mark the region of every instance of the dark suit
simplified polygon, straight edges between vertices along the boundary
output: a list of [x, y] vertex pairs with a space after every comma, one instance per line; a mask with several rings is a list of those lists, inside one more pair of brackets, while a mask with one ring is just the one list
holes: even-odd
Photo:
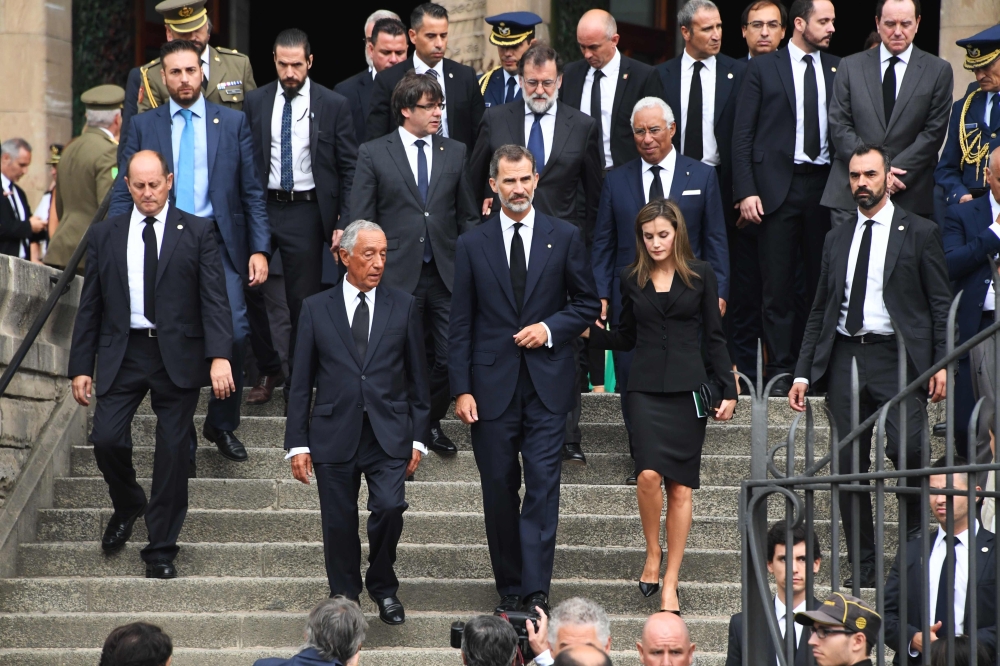
[[19, 220], [7, 193], [0, 193], [3, 198], [0, 202], [0, 254], [15, 256], [20, 256], [21, 248], [25, 249], [25, 258], [29, 257], [27, 248], [29, 243], [34, 241], [35, 234], [33, 234], [30, 221], [31, 210], [24, 192], [18, 185], [13, 184], [13, 189], [19, 199], [24, 216], [24, 220]]
[[[725, 666], [743, 666], [742, 654], [743, 640], [743, 612], [731, 616], [728, 632], [728, 646]], [[808, 643], [811, 636], [811, 628], [807, 626], [801, 626], [801, 634], [795, 650], [794, 666], [808, 666], [809, 657], [813, 653]], [[775, 647], [769, 636], [763, 638], [764, 652], [764, 663], [770, 666], [777, 663]], [[807, 606], [809, 611], [821, 607], [822, 602], [814, 598]], [[773, 596], [767, 610], [774, 611]]]
[[367, 140], [367, 133], [366, 124], [370, 106], [370, 100], [374, 85], [372, 70], [366, 69], [335, 85], [333, 90], [347, 99], [353, 119], [356, 141], [359, 146]]
[[[898, 552], [885, 585], [885, 609], [884, 614], [885, 646], [897, 651], [893, 663], [900, 666], [904, 663], [916, 665], [922, 663], [922, 656], [902, 658], [899, 649], [901, 638], [908, 643], [916, 633], [922, 632], [924, 623], [928, 618], [928, 612], [923, 608], [920, 591], [928, 584], [929, 564], [922, 561], [923, 535], [907, 543], [906, 564], [907, 607], [905, 633], [901, 629], [903, 621], [900, 612], [900, 564]], [[996, 647], [996, 567], [995, 534], [979, 526], [975, 535], [977, 607], [976, 612], [978, 644], [987, 646], [992, 655]], [[963, 634], [967, 634], [972, 610], [967, 591]], [[938, 531], [931, 532], [931, 552], [939, 536]], [[947, 635], [943, 628], [937, 634], [939, 640]], [[936, 599], [930, 599], [931, 604], [936, 604]]]
[[[506, 79], [505, 72], [502, 67], [497, 67], [480, 79], [480, 86], [486, 108], [503, 105], [506, 97]], [[517, 89], [511, 102], [523, 100], [523, 93], [518, 85]], [[514, 77], [516, 81], [517, 76], [515, 73]], [[488, 79], [484, 80], [488, 75]]]
[[[485, 108], [475, 72], [472, 68], [445, 57], [442, 62], [444, 78], [441, 82], [445, 98], [448, 132], [448, 138], [464, 143], [469, 155], [473, 149], [477, 133]], [[367, 139], [371, 140], [386, 135], [398, 127], [391, 106], [391, 96], [395, 87], [408, 71], [414, 68], [412, 55], [405, 60], [377, 74], [374, 81], [367, 122]]]
[[[990, 155], [1000, 144], [999, 132], [1000, 120], [992, 117], [990, 127], [986, 124], [987, 94], [973, 82], [964, 95], [953, 104], [949, 124], [947, 138], [934, 174], [936, 184], [942, 188], [947, 205], [957, 204], [963, 195], [982, 196], [987, 189], [984, 169], [989, 163]], [[963, 137], [967, 144], [979, 145], [981, 152], [973, 154], [972, 163], [965, 162], [961, 142]], [[964, 127], [964, 133], [959, 130]]]
[[338, 660], [329, 661], [321, 658], [315, 648], [308, 648], [288, 659], [278, 658], [266, 658], [255, 661], [253, 666], [343, 666]]
[[[661, 82], [654, 69], [650, 66], [622, 55], [620, 67], [611, 114], [611, 127], [610, 148], [613, 165], [618, 166], [637, 157], [638, 153], [635, 147], [630, 119], [633, 107], [638, 100], [648, 96], [663, 97]], [[589, 115], [590, 109], [581, 109], [581, 103], [585, 81], [591, 66], [584, 60], [570, 63], [565, 67], [562, 86], [559, 95], [559, 100]]]
[[[795, 375], [809, 380], [811, 387], [826, 380], [828, 387], [827, 402], [834, 416], [840, 438], [851, 432], [851, 359], [858, 361], [860, 421], [865, 419], [898, 393], [898, 351], [895, 343], [861, 344], [838, 334], [837, 328], [846, 291], [847, 271], [852, 242], [858, 225], [842, 224], [828, 233], [823, 250], [820, 281], [806, 326]], [[895, 206], [891, 222], [883, 272], [882, 291], [884, 306], [892, 320], [897, 335], [902, 337], [908, 353], [907, 377], [911, 380], [945, 356], [947, 319], [952, 296], [937, 224]], [[886, 456], [896, 464], [901, 446], [905, 449], [907, 469], [921, 464], [921, 434], [925, 417], [926, 394], [916, 393], [907, 398], [907, 442], [899, 442], [899, 410], [890, 410], [887, 422]], [[875, 553], [870, 494], [850, 493], [860, 499], [861, 564], [874, 567]], [[871, 430], [859, 437], [860, 471], [867, 472], [870, 466]], [[920, 507], [918, 495], [907, 495], [907, 524], [911, 530], [919, 527]], [[845, 497], [841, 503], [845, 533], [850, 535], [853, 521], [850, 500]], [[852, 446], [843, 447], [840, 454], [840, 472], [852, 470]]]
[[131, 120], [138, 112], [138, 97], [142, 83], [141, 67], [133, 67], [129, 72], [125, 89], [125, 96], [121, 114], [122, 122], [119, 140], [118, 151], [118, 163], [122, 164], [122, 157], [127, 141]]
[[[559, 503], [559, 488], [566, 415], [574, 406], [576, 389], [573, 342], [598, 315], [600, 309], [583, 240], [577, 227], [535, 211], [531, 245], [525, 248], [527, 274], [520, 313], [517, 309], [499, 214], [459, 238], [456, 250], [456, 269], [450, 332], [449, 371], [452, 392], [456, 395], [471, 393], [477, 402], [479, 420], [472, 425], [472, 442], [482, 484], [486, 529], [496, 585], [500, 595], [548, 593], [552, 573]], [[551, 348], [524, 349], [514, 344], [513, 335], [526, 326], [544, 321], [551, 333]], [[519, 451], [524, 461], [525, 491], [523, 505], [518, 495], [520, 480]]]
[[96, 377], [95, 395], [99, 397], [90, 438], [97, 463], [108, 484], [117, 517], [134, 515], [146, 502], [145, 493], [136, 481], [132, 460], [131, 420], [148, 391], [157, 420], [153, 481], [146, 518], [151, 543], [141, 551], [144, 561], [173, 560], [178, 550], [176, 543], [187, 509], [187, 452], [191, 425], [201, 386], [210, 385], [209, 369], [211, 358], [232, 358], [232, 324], [227, 301], [226, 286], [212, 222], [170, 207], [164, 224], [156, 274], [155, 295], [157, 338], [130, 331], [131, 313], [127, 252], [131, 212], [112, 217], [90, 227], [85, 277], [74, 328], [68, 375]]

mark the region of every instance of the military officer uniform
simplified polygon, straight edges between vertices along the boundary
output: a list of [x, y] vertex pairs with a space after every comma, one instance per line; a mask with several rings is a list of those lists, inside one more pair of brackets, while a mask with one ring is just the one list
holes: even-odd
[[[55, 192], [55, 202], [58, 225], [49, 242], [43, 263], [60, 269], [64, 268], [91, 225], [93, 218], [117, 176], [117, 155], [118, 141], [111, 131], [101, 127], [89, 126], [63, 150], [59, 161], [58, 182]], [[81, 94], [81, 101], [88, 110], [121, 110], [126, 91], [116, 85], [100, 85]], [[84, 261], [80, 261], [78, 272], [83, 273]]]
[[[984, 91], [976, 84], [972, 84], [964, 96], [954, 103], [946, 142], [935, 172], [935, 183], [944, 190], [945, 201], [949, 205], [957, 204], [964, 195], [971, 194], [975, 199], [989, 191], [984, 174], [991, 152], [1000, 145], [1000, 91]], [[996, 25], [971, 37], [955, 42], [966, 49], [965, 69], [972, 71], [989, 67], [995, 68], [1000, 67], [1000, 25]]]
[[[492, 26], [488, 41], [496, 46], [506, 48], [529, 44], [535, 38], [535, 26], [543, 22], [540, 16], [530, 12], [510, 12], [484, 18], [486, 22]], [[479, 80], [481, 92], [484, 98], [486, 108], [523, 99], [516, 71], [512, 74], [503, 68], [501, 55], [501, 64], [487, 71]]]

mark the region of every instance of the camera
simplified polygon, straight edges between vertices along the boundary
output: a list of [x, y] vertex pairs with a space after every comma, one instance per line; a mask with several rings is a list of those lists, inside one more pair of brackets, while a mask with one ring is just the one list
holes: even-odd
[[[512, 627], [517, 635], [518, 655], [517, 663], [524, 664], [532, 661], [535, 656], [528, 642], [527, 623], [532, 622], [534, 631], [538, 631], [538, 622], [540, 617], [536, 611], [527, 612], [523, 611], [510, 611], [502, 613], [494, 613], [494, 615], [507, 621]], [[462, 638], [465, 626], [464, 622], [456, 621], [451, 625], [450, 636], [450, 644], [452, 648], [461, 649], [462, 645]]]

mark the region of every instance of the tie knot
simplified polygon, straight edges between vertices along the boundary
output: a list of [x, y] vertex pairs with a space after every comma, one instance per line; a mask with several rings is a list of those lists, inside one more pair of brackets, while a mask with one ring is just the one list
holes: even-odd
[[693, 68], [696, 73], [700, 71], [701, 69], [705, 67], [704, 63], [700, 61], [695, 61], [693, 65]]
[[600, 69], [596, 69], [594, 73], [594, 78], [595, 80], [599, 80], [604, 77], [607, 76]]
[[145, 217], [143, 221], [147, 225], [151, 225], [155, 223], [157, 221], [155, 217]]
[[281, 95], [286, 99], [286, 103], [291, 103], [294, 98], [299, 93], [286, 90], [281, 93], [283, 94]]
[[891, 67], [898, 63], [902, 61], [901, 60], [900, 58], [896, 56], [891, 56], [888, 61]]
[[366, 296], [365, 292], [358, 291], [358, 296], [360, 303], [360, 304], [364, 304], [366, 301]]
[[649, 170], [653, 173], [654, 176], [659, 174], [659, 172], [663, 170], [663, 167], [656, 165], [652, 165]]
[[425, 140], [423, 139], [419, 139], [414, 142], [414, 145], [418, 147], [418, 149], [422, 149], [427, 145]]
[[193, 115], [191, 109], [180, 109], [180, 113], [186, 122], [190, 122]]
[[427, 75], [431, 76], [436, 79], [438, 78], [438, 72], [434, 69], [429, 69], [424, 73]]
[[515, 234], [519, 234], [519, 230], [524, 226], [523, 223], [519, 222], [515, 222], [513, 226], [514, 232]]
[[811, 54], [807, 54], [803, 59], [804, 62], [807, 68], [814, 68], [814, 59]]

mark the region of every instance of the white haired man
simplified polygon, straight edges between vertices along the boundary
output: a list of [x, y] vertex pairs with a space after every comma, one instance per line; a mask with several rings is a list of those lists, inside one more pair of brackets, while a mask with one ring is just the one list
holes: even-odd
[[577, 646], [588, 645], [609, 653], [611, 648], [611, 636], [609, 619], [603, 608], [591, 600], [581, 597], [573, 597], [562, 602], [551, 610], [551, 615], [547, 615], [542, 608], [535, 608], [540, 616], [537, 631], [529, 621], [527, 628], [531, 648], [536, 655], [534, 662], [536, 666], [552, 666], [555, 659], [561, 652]]

